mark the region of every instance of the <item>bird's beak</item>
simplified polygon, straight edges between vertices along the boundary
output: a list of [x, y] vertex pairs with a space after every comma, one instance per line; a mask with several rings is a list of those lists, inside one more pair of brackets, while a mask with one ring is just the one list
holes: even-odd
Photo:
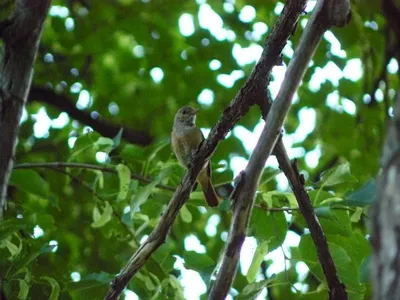
[[201, 109], [194, 109], [192, 113], [194, 115], [196, 115], [199, 111]]

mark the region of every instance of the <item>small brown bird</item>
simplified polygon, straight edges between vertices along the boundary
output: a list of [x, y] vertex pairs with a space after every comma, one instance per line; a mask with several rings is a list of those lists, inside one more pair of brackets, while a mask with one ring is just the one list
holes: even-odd
[[[171, 138], [172, 149], [180, 163], [187, 168], [194, 154], [204, 139], [204, 137], [199, 127], [196, 126], [195, 121], [198, 110], [188, 106], [184, 106], [177, 111], [175, 118]], [[211, 166], [209, 161], [204, 167], [198, 176], [197, 181], [200, 185], [202, 187], [205, 198], [209, 206], [213, 207], [218, 206], [219, 202], [218, 197], [212, 185], [211, 178]]]

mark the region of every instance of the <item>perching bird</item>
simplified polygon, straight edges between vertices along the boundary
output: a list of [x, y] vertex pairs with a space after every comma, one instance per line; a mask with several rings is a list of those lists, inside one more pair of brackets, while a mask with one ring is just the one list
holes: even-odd
[[[180, 163], [187, 168], [194, 154], [204, 139], [204, 137], [199, 127], [196, 126], [195, 121], [198, 110], [188, 106], [184, 106], [179, 109], [175, 116], [171, 138], [172, 149]], [[218, 197], [212, 185], [211, 178], [211, 166], [209, 162], [204, 167], [198, 176], [197, 181], [202, 188], [207, 204], [212, 207], [218, 206], [219, 202]]]

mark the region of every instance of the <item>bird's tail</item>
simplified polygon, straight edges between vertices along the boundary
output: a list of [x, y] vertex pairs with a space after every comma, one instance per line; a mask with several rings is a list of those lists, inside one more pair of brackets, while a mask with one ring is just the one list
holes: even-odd
[[199, 181], [199, 182], [201, 186], [207, 203], [210, 207], [214, 207], [218, 206], [219, 202], [218, 196], [217, 195], [212, 185], [210, 178], [208, 176], [207, 180], [203, 180]]

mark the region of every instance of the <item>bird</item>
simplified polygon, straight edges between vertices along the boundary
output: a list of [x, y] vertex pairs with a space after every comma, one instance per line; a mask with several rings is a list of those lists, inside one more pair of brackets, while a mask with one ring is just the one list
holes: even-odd
[[[196, 124], [196, 115], [199, 110], [189, 106], [182, 106], [177, 112], [175, 116], [171, 136], [171, 141], [172, 149], [179, 162], [187, 169], [194, 154], [204, 140], [204, 137], [200, 129]], [[211, 165], [208, 161], [199, 174], [197, 181], [202, 188], [207, 204], [211, 207], [216, 207], [219, 203], [218, 197], [212, 185], [211, 176]]]

